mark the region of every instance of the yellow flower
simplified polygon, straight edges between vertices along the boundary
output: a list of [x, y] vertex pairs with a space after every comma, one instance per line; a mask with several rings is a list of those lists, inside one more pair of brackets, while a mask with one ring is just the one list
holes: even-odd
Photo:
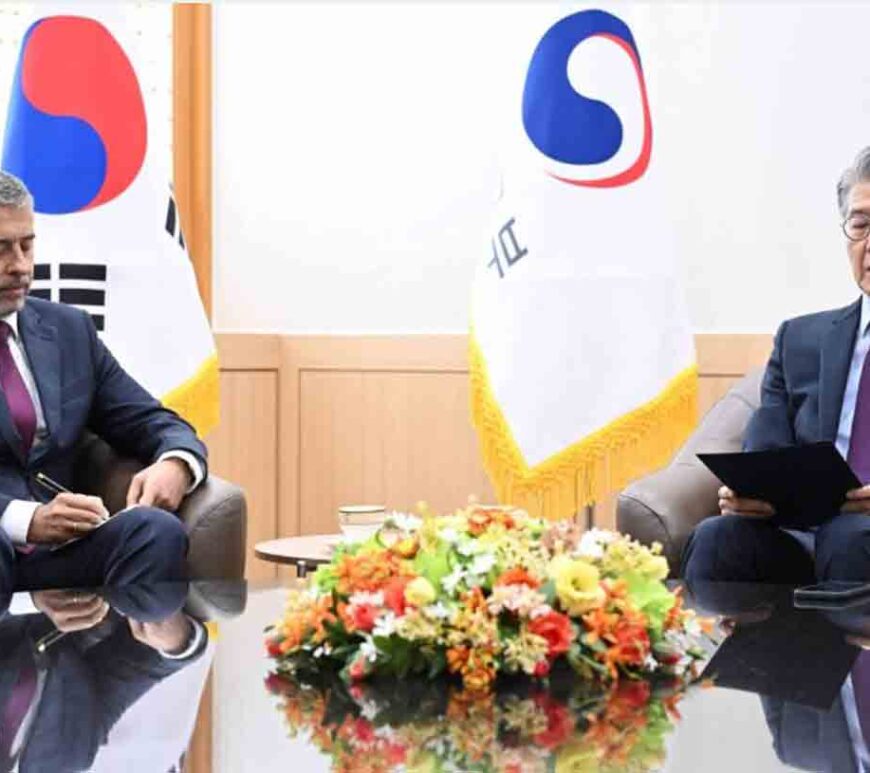
[[437, 595], [435, 590], [430, 582], [425, 577], [417, 577], [408, 584], [405, 589], [405, 598], [407, 602], [416, 606], [423, 606], [432, 602], [436, 599]]
[[565, 555], [558, 555], [548, 565], [548, 574], [553, 579], [557, 596], [564, 610], [571, 616], [577, 616], [601, 606], [606, 596], [600, 585], [600, 577], [597, 568], [584, 560], [573, 559]]
[[434, 773], [440, 769], [440, 764], [436, 755], [430, 751], [414, 753], [409, 762], [406, 769], [410, 773]]
[[580, 737], [563, 746], [557, 753], [555, 764], [555, 773], [594, 773], [600, 769], [594, 745], [584, 742]]
[[650, 555], [641, 562], [639, 569], [641, 574], [645, 577], [652, 580], [664, 580], [668, 575], [669, 571], [669, 567], [666, 557], [659, 555]]

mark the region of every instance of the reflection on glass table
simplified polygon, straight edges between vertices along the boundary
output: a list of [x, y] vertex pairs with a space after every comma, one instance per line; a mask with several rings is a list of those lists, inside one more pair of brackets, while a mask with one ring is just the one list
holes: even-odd
[[793, 609], [788, 587], [722, 585], [685, 591], [689, 603], [704, 613], [717, 616], [716, 644], [699, 678], [686, 688], [660, 680], [627, 681], [612, 689], [594, 687], [571, 676], [554, 674], [548, 685], [525, 681], [503, 681], [490, 697], [473, 699], [448, 680], [365, 681], [349, 685], [329, 669], [292, 676], [274, 674], [274, 663], [265, 654], [263, 629], [281, 616], [288, 588], [274, 585], [250, 589], [246, 615], [222, 625], [214, 666], [213, 771], [248, 771], [418, 771], [604, 771], [633, 770], [696, 771], [863, 770], [867, 757], [864, 730], [870, 728], [862, 644], [870, 644], [870, 608], [831, 613]]
[[90, 770], [161, 771], [180, 770], [213, 652], [206, 621], [222, 608], [238, 610], [244, 605], [244, 584], [175, 583], [86, 590], [51, 590], [17, 594], [0, 605], [0, 771], [73, 771]]

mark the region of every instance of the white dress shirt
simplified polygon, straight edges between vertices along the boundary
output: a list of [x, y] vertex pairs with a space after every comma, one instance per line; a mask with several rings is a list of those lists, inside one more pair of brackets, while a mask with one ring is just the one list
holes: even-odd
[[[18, 333], [17, 311], [2, 318], [12, 329], [8, 340], [11, 354], [33, 403], [36, 415], [36, 429], [34, 444], [44, 441], [47, 435], [47, 427], [36, 383]], [[34, 513], [41, 503], [27, 500], [12, 500], [0, 516], [0, 527], [17, 546], [27, 543], [27, 536]], [[183, 460], [190, 470], [193, 480], [187, 491], [188, 494], [195, 489], [204, 478], [202, 466], [193, 454], [183, 450], [173, 450], [160, 455], [158, 462], [174, 457]]]

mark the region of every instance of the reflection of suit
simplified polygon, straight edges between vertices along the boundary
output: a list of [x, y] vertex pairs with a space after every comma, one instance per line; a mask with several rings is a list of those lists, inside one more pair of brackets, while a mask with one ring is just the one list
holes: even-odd
[[837, 433], [844, 391], [850, 367], [860, 315], [861, 304], [860, 300], [844, 308], [807, 315], [784, 322], [778, 330], [762, 384], [761, 405], [750, 420], [744, 439], [745, 450], [757, 450], [823, 441], [835, 442]]
[[99, 338], [88, 315], [72, 307], [29, 298], [18, 316], [19, 333], [36, 382], [47, 426], [48, 438], [33, 446], [26, 458], [22, 453], [19, 439], [4, 400], [0, 400], [0, 513], [12, 499], [44, 499], [48, 493], [32, 482], [31, 476], [39, 470], [67, 487], [73, 486], [72, 451], [86, 429], [100, 436], [122, 454], [150, 463], [168, 450], [185, 450], [194, 455], [205, 469], [207, 452], [190, 426], [173, 413], [165, 409], [123, 370]]
[[80, 771], [90, 767], [99, 748], [105, 742], [110, 729], [126, 710], [157, 683], [197, 659], [205, 648], [205, 641], [192, 656], [183, 660], [168, 659], [132, 638], [125, 620], [112, 612], [103, 624], [89, 631], [69, 635], [51, 647], [44, 656], [35, 655], [34, 642], [52, 628], [45, 618], [38, 616], [5, 618], [0, 625], [0, 708], [8, 701], [19, 669], [26, 658], [33, 658], [44, 675], [44, 684], [37, 708], [19, 756], [19, 768], [23, 773], [49, 771]]
[[779, 699], [762, 696], [761, 701], [767, 723], [772, 735], [774, 748], [778, 757], [784, 764], [806, 770], [840, 773], [855, 773], [860, 770], [849, 731], [842, 700], [838, 697], [831, 708], [826, 711], [783, 701]]

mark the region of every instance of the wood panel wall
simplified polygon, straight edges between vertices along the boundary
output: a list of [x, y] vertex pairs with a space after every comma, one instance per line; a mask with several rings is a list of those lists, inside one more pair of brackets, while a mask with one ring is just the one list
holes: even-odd
[[[413, 509], [420, 499], [441, 510], [463, 505], [470, 494], [489, 502], [493, 495], [479, 459], [476, 438], [469, 420], [465, 335], [383, 336], [289, 336], [246, 334], [217, 335], [221, 365], [222, 415], [220, 427], [208, 438], [213, 470], [246, 488], [249, 509], [247, 577], [255, 581], [276, 577], [275, 567], [253, 557], [254, 543], [279, 536], [331, 532], [337, 530], [336, 509], [346, 503], [375, 503], [398, 509]], [[696, 337], [699, 362], [701, 411], [705, 411], [743, 374], [766, 361], [772, 343], [769, 335], [700, 335]], [[613, 505], [611, 497], [596, 509], [596, 523], [605, 526], [613, 524]]]

